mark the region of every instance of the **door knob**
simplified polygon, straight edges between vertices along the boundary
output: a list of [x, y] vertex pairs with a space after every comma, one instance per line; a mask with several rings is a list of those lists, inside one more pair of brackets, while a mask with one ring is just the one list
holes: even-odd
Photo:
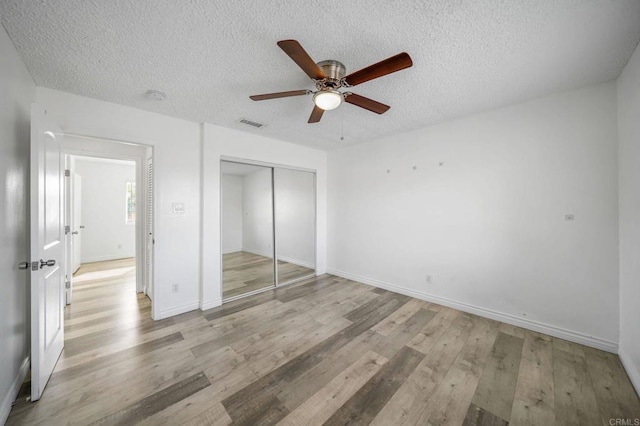
[[24, 262], [20, 262], [18, 266], [18, 269], [22, 270], [26, 270], [29, 269], [30, 263], [31, 262], [26, 261]]
[[79, 231], [73, 231], [72, 234], [73, 235], [79, 234]]
[[42, 259], [40, 259], [40, 269], [44, 268], [44, 266], [54, 266], [56, 262], [54, 259], [51, 259], [46, 261]]

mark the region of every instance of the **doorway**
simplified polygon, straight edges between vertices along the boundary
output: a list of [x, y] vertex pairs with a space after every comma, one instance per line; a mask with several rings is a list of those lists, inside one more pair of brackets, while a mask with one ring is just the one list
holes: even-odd
[[316, 224], [315, 201], [315, 173], [311, 171], [294, 169], [270, 165], [223, 160], [221, 164], [221, 212], [222, 294], [224, 302], [255, 294], [279, 286], [315, 276], [315, 230]]
[[[97, 287], [101, 283], [88, 281], [108, 279], [117, 281], [115, 285], [104, 288], [102, 292], [105, 296], [111, 291], [122, 291], [130, 294], [132, 303], [140, 295], [147, 299], [151, 319], [153, 315], [153, 290], [152, 281], [153, 261], [153, 193], [152, 148], [148, 146], [84, 136], [66, 134], [63, 149], [65, 168], [64, 198], [65, 202], [65, 268], [67, 316], [82, 308], [78, 304], [82, 299], [79, 285]], [[78, 298], [74, 297], [76, 289]]]

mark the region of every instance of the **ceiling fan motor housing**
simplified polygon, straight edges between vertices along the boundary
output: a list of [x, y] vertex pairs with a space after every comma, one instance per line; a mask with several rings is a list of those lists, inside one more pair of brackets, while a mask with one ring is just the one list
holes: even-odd
[[318, 66], [326, 76], [323, 86], [327, 88], [336, 88], [341, 87], [341, 80], [346, 74], [346, 67], [341, 62], [334, 60], [325, 60], [317, 63]]

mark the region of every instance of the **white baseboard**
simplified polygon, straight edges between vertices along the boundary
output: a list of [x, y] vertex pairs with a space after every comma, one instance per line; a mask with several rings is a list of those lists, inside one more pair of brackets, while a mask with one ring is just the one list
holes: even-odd
[[248, 253], [257, 255], [269, 258], [273, 258], [273, 253], [269, 251], [263, 251], [255, 249], [247, 248], [242, 247], [241, 251]]
[[631, 358], [621, 346], [618, 350], [619, 357], [638, 395], [640, 395], [640, 371]]
[[310, 269], [315, 269], [315, 265], [313, 263], [298, 259], [278, 255], [278, 260], [293, 264], [295, 265], [304, 267]]
[[97, 256], [89, 258], [82, 258], [81, 261], [82, 264], [86, 263], [90, 263], [122, 259], [135, 258], [135, 253], [131, 253], [133, 254], [117, 254], [101, 256]]
[[284, 283], [278, 283], [278, 286], [275, 288], [279, 288], [287, 286], [312, 279], [317, 277], [320, 276], [314, 273], [311, 273], [311, 274], [297, 278], [291, 280]]
[[198, 309], [200, 306], [200, 302], [195, 302], [187, 304], [177, 307], [173, 308], [160, 312], [154, 320], [158, 320], [167, 318]]
[[[307, 268], [311, 269], [315, 269], [315, 265], [313, 263], [302, 260], [284, 256], [278, 255], [278, 260], [283, 261], [290, 263]], [[269, 258], [273, 257], [273, 252], [267, 252], [249, 248], [243, 248], [236, 251], [241, 251], [261, 256]]]
[[222, 254], [227, 254], [239, 252], [243, 251], [242, 248], [235, 248], [231, 249], [224, 249], [222, 250]]
[[17, 374], [9, 390], [3, 399], [0, 408], [0, 424], [4, 425], [6, 422], [11, 410], [12, 404], [15, 400], [26, 377], [30, 368], [30, 357], [26, 357], [23, 361]]
[[614, 353], [618, 353], [618, 344], [614, 342], [555, 326], [531, 320], [469, 304], [409, 289], [374, 279], [328, 268], [327, 272], [341, 277], [416, 298], [487, 318], [506, 323], [566, 340], [576, 343]]
[[208, 301], [204, 301], [200, 303], [200, 309], [203, 311], [217, 307], [222, 305], [222, 299], [216, 299]]

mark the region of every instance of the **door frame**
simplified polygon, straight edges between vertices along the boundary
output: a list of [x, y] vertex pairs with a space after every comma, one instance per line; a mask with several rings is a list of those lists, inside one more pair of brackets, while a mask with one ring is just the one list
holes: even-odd
[[[153, 145], [121, 140], [64, 132], [62, 155], [85, 156], [121, 160], [134, 161], [136, 165], [136, 189], [137, 193], [136, 208], [135, 238], [136, 254], [136, 293], [144, 293], [147, 273], [147, 250], [145, 237], [149, 231], [153, 233], [153, 229], [147, 230], [146, 218], [147, 198], [148, 189], [146, 176], [147, 170], [147, 158], [154, 158]], [[151, 303], [151, 319], [155, 318], [156, 307], [155, 286], [152, 286]], [[156, 209], [154, 204], [151, 208], [155, 215]], [[155, 184], [153, 198], [155, 205]], [[152, 258], [154, 258], [152, 246]], [[65, 203], [67, 195], [65, 193]]]
[[[71, 206], [70, 213], [73, 219], [71, 225], [70, 231], [72, 236], [71, 238], [73, 241], [71, 255], [72, 259], [67, 259], [73, 262], [68, 262], [71, 266], [70, 268], [71, 274], [75, 273], [79, 268], [81, 263], [81, 259], [75, 256], [78, 249], [81, 253], [81, 235], [80, 230], [84, 228], [81, 221], [82, 193], [82, 176], [74, 171], [70, 177], [70, 190], [71, 198], [70, 196]], [[78, 241], [73, 240], [74, 231], [78, 233]], [[78, 212], [78, 206], [80, 206], [80, 212]], [[75, 260], [77, 263], [78, 267], [76, 268]], [[76, 213], [80, 213], [80, 215], [76, 215]]]
[[[73, 187], [71, 184], [71, 176], [68, 176], [66, 171], [71, 169], [70, 157], [62, 152], [60, 153], [63, 158], [64, 169], [63, 174], [63, 214], [64, 242], [64, 257], [63, 262], [65, 278], [65, 281], [71, 282], [72, 270], [73, 269], [72, 262], [72, 242], [71, 227], [67, 228], [71, 222], [70, 218], [72, 215], [72, 199]], [[72, 295], [71, 289], [65, 287], [65, 302], [67, 306], [71, 303]]]
[[[74, 226], [76, 223], [75, 211], [76, 199], [76, 191], [79, 175], [74, 172], [67, 174], [67, 170], [72, 170], [73, 167], [70, 155], [61, 151], [64, 164], [64, 174], [63, 195], [64, 212], [63, 216], [64, 228], [64, 266], [65, 282], [72, 283], [72, 278], [75, 271], [73, 262], [76, 246], [73, 239], [74, 232]], [[66, 287], [65, 292], [65, 300], [67, 305], [72, 304], [72, 287]], [[75, 218], [72, 224], [71, 217]]]

